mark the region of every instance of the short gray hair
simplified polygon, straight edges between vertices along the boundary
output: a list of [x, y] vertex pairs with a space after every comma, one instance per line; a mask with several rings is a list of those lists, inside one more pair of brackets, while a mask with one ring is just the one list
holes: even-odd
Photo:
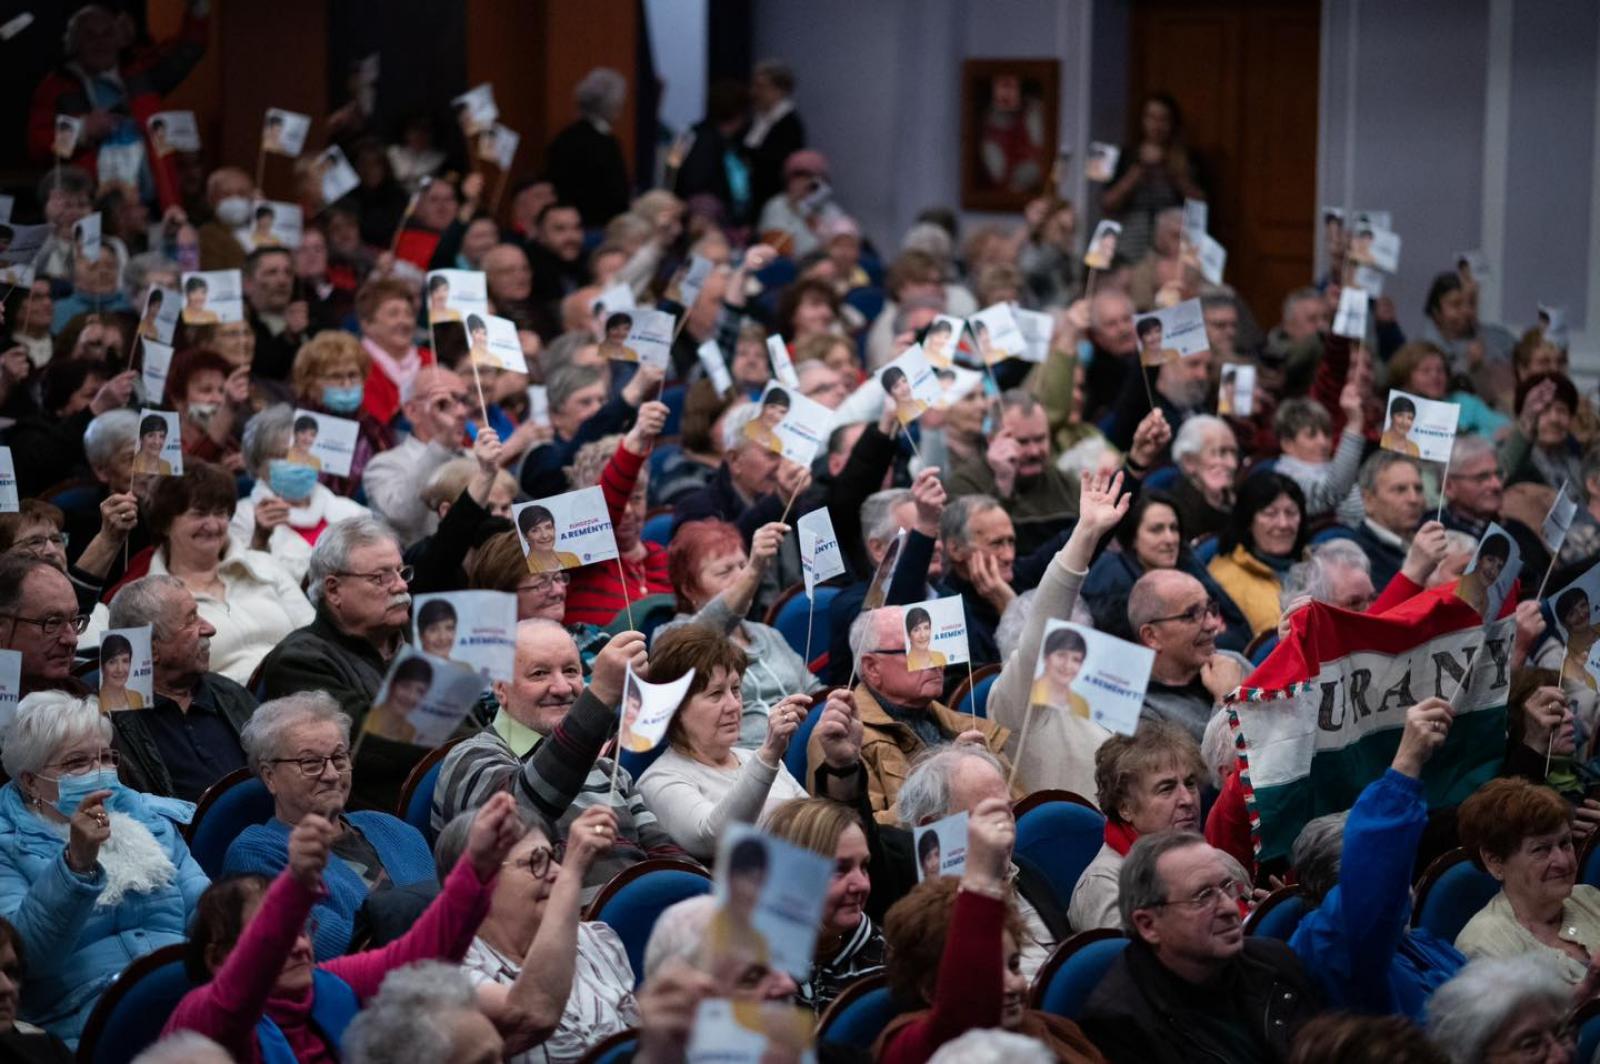
[[1207, 846], [1205, 838], [1196, 832], [1169, 830], [1141, 836], [1127, 854], [1118, 875], [1118, 908], [1124, 931], [1131, 937], [1139, 938], [1133, 919], [1134, 911], [1157, 907], [1166, 901], [1167, 886], [1160, 876], [1157, 868], [1160, 858], [1169, 852], [1196, 845]]
[[142, 314], [144, 297], [150, 282], [150, 276], [155, 273], [165, 273], [177, 278], [182, 269], [178, 263], [158, 251], [147, 251], [130, 256], [123, 268], [122, 280], [123, 292], [136, 313]]
[[325, 579], [348, 569], [350, 553], [360, 548], [386, 542], [400, 546], [396, 537], [386, 525], [370, 515], [363, 515], [340, 520], [328, 526], [310, 554], [308, 566], [307, 595], [314, 604], [320, 603]]
[[132, 1064], [232, 1064], [233, 1058], [222, 1046], [194, 1030], [179, 1030], [161, 1039], [133, 1058]]
[[550, 411], [559, 412], [576, 392], [602, 382], [604, 371], [599, 367], [585, 364], [581, 365], [568, 362], [551, 370], [546, 379], [547, 397]]
[[21, 698], [0, 742], [0, 762], [11, 779], [17, 779], [23, 773], [36, 773], [45, 767], [64, 744], [97, 735], [108, 743], [113, 739], [113, 728], [109, 717], [101, 713], [96, 702], [59, 691], [39, 691]]
[[242, 447], [246, 470], [260, 478], [268, 462], [274, 458], [280, 458], [287, 454], [292, 437], [295, 418], [294, 409], [286, 404], [276, 404], [256, 413], [247, 423], [243, 436]]
[[899, 526], [894, 517], [894, 509], [913, 496], [909, 488], [891, 488], [878, 491], [867, 497], [860, 507], [861, 525], [864, 540], [869, 541], [887, 542], [897, 534]]
[[377, 994], [368, 1001], [350, 1024], [343, 1038], [343, 1058], [353, 1064], [432, 1064], [451, 1057], [452, 1035], [443, 1018], [451, 1012], [477, 1010], [476, 990], [460, 966], [437, 961], [422, 961], [390, 971], [384, 978]]
[[1293, 290], [1285, 296], [1282, 308], [1282, 318], [1286, 319], [1291, 316], [1293, 309], [1297, 304], [1308, 301], [1321, 301], [1324, 297], [1316, 288], [1308, 286]]
[[1434, 992], [1427, 1006], [1427, 1032], [1432, 1042], [1447, 1054], [1453, 1064], [1480, 1064], [1489, 1041], [1528, 1003], [1543, 1002], [1564, 1013], [1568, 1005], [1571, 988], [1542, 950], [1508, 957], [1486, 957], [1473, 960]]
[[[443, 883], [466, 851], [471, 827], [479, 812], [479, 808], [465, 809], [452, 818], [440, 832], [434, 844], [433, 852], [438, 880]], [[553, 845], [560, 840], [560, 833], [542, 814], [518, 802], [514, 812], [526, 831], [537, 831]]]
[[167, 574], [151, 574], [129, 582], [118, 591], [109, 604], [108, 628], [121, 629], [151, 626], [155, 637], [163, 639], [168, 632], [165, 622], [168, 604], [175, 593], [188, 591], [185, 584], [178, 578]]
[[1314, 818], [1305, 825], [1293, 843], [1291, 854], [1291, 865], [1295, 869], [1298, 883], [1311, 897], [1313, 905], [1320, 905], [1327, 895], [1338, 883], [1341, 864], [1344, 831], [1349, 811], [1345, 810]]
[[1459, 435], [1454, 440], [1449, 459], [1449, 472], [1446, 479], [1458, 476], [1467, 463], [1487, 455], [1492, 457], [1496, 454], [1494, 443], [1487, 438], [1476, 435]]
[[131, 454], [134, 450], [138, 439], [139, 414], [133, 410], [120, 409], [97, 415], [89, 424], [84, 434], [84, 448], [86, 457], [91, 469], [106, 470], [121, 455]]
[[1221, 418], [1207, 414], [1196, 414], [1186, 419], [1182, 424], [1173, 438], [1171, 446], [1172, 460], [1180, 465], [1185, 458], [1202, 455], [1206, 447], [1206, 437], [1212, 432], [1219, 429], [1225, 432], [1231, 439], [1233, 435], [1231, 427]]
[[1339, 538], [1312, 547], [1306, 561], [1292, 565], [1285, 576], [1280, 594], [1280, 608], [1285, 607], [1300, 595], [1309, 595], [1314, 601], [1328, 603], [1333, 601], [1332, 581], [1335, 572], [1342, 569], [1357, 569], [1370, 575], [1371, 563], [1365, 552], [1351, 540]]
[[[572, 360], [581, 348], [594, 345], [597, 339], [587, 330], [571, 330], [563, 333], [541, 349], [538, 359], [543, 370], [547, 387], [552, 376], [557, 369], [573, 364]], [[591, 367], [598, 371], [600, 367]]]
[[1362, 492], [1367, 493], [1375, 490], [1379, 476], [1391, 467], [1402, 463], [1408, 465], [1420, 475], [1421, 469], [1420, 463], [1414, 458], [1394, 451], [1380, 449], [1369, 456], [1363, 463], [1359, 472], [1358, 482]]
[[1227, 711], [1218, 709], [1208, 720], [1200, 744], [1200, 752], [1204, 767], [1213, 787], [1220, 789], [1223, 784], [1222, 767], [1233, 763], [1237, 757], [1235, 744]]
[[896, 802], [897, 815], [902, 826], [910, 828], [951, 815], [951, 779], [960, 763], [970, 759], [983, 761], [1003, 777], [1005, 770], [998, 758], [987, 749], [972, 743], [954, 743], [941, 745], [925, 751], [916, 758], [900, 788]]
[[650, 933], [643, 956], [643, 978], [649, 980], [666, 962], [681, 958], [696, 967], [695, 962], [702, 952], [701, 947], [712, 919], [721, 906], [713, 894], [703, 894], [680, 901], [670, 906], [661, 913]]
[[1007, 412], [1014, 410], [1026, 416], [1043, 406], [1038, 398], [1030, 392], [1022, 388], [1010, 388], [1001, 393], [997, 398], [995, 411], [997, 420]]
[[611, 119], [622, 106], [626, 98], [627, 82], [622, 74], [612, 68], [600, 67], [591, 70], [579, 81], [574, 90], [574, 98], [578, 109], [584, 116]]
[[969, 1029], [960, 1036], [942, 1045], [928, 1060], [928, 1064], [1053, 1064], [1059, 1058], [1037, 1039], [1008, 1030], [989, 1028]]
[[982, 513], [1001, 508], [999, 501], [990, 495], [974, 493], [955, 496], [947, 504], [940, 521], [940, 535], [943, 549], [947, 557], [953, 547], [966, 547], [969, 542], [968, 527], [971, 519]]
[[287, 730], [298, 724], [331, 722], [337, 725], [348, 744], [352, 725], [352, 719], [343, 712], [336, 700], [327, 691], [315, 690], [295, 693], [265, 702], [256, 708], [241, 730], [240, 741], [252, 771], [259, 773], [263, 764], [276, 755]]

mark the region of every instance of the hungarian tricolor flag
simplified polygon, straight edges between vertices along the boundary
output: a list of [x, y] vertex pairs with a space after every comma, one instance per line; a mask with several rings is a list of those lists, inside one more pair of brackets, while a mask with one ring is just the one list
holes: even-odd
[[1301, 828], [1314, 817], [1351, 808], [1362, 789], [1386, 771], [1399, 744], [1406, 709], [1429, 696], [1453, 698], [1457, 715], [1445, 743], [1428, 762], [1423, 776], [1429, 807], [1456, 805], [1498, 772], [1504, 757], [1516, 594], [1509, 594], [1500, 618], [1486, 625], [1477, 611], [1457, 597], [1454, 583], [1423, 592], [1380, 615], [1369, 617], [1317, 602], [1293, 615], [1289, 634], [1226, 700], [1259, 859], [1287, 856]]

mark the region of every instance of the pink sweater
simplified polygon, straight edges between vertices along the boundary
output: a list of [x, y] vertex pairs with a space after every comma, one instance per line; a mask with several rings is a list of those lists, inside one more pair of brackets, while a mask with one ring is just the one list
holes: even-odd
[[[285, 869], [271, 884], [257, 913], [210, 982], [187, 993], [168, 1021], [162, 1035], [188, 1028], [219, 1042], [240, 1064], [259, 1064], [262, 1058], [255, 1027], [263, 1015], [270, 1017], [280, 1028], [300, 1062], [337, 1062], [338, 1050], [325, 1044], [309, 1023], [313, 994], [308, 987], [299, 998], [275, 996], [273, 988], [317, 898]], [[329, 960], [317, 967], [346, 981], [363, 1002], [375, 995], [387, 972], [422, 959], [461, 962], [489, 908], [494, 880], [480, 881], [467, 858], [460, 860], [447, 878], [442, 891], [408, 933], [385, 947]]]

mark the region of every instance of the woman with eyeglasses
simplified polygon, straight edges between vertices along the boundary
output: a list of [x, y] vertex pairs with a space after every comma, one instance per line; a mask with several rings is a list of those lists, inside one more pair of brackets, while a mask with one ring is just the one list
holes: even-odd
[[200, 899], [183, 961], [189, 978], [195, 984], [166, 1021], [163, 1034], [190, 1029], [215, 1040], [239, 1062], [338, 1061], [345, 1028], [393, 970], [422, 960], [460, 962], [488, 906], [509, 854], [523, 833], [511, 795], [496, 794], [474, 815], [460, 859], [446, 872], [444, 889], [402, 936], [382, 948], [316, 961], [312, 945], [319, 931], [317, 898], [349, 858], [340, 851], [338, 826], [318, 814], [309, 814], [287, 837], [285, 866], [272, 878], [258, 874], [233, 876], [217, 881]]
[[132, 558], [122, 581], [105, 595], [107, 601], [128, 581], [150, 574], [169, 574], [180, 579], [194, 596], [201, 616], [217, 630], [211, 641], [211, 670], [241, 684], [249, 683], [258, 663], [291, 632], [310, 623], [316, 614], [294, 574], [270, 553], [246, 548], [230, 535], [230, 522], [235, 512], [237, 489], [234, 478], [219, 466], [194, 462], [181, 477], [161, 477], [144, 503], [144, 514], [154, 545]]
[[346, 811], [352, 785], [351, 720], [326, 692], [312, 691], [263, 702], [246, 724], [239, 738], [251, 766], [272, 796], [275, 814], [267, 823], [249, 826], [230, 844], [222, 866], [225, 875], [276, 875], [290, 863], [289, 839], [297, 824], [314, 815], [333, 825], [332, 850], [337, 858], [322, 877], [326, 895], [315, 907], [320, 929], [311, 938], [318, 958], [336, 957], [350, 946], [358, 911], [367, 906], [366, 916], [374, 921], [433, 892], [437, 885], [428, 843], [416, 829], [391, 814], [374, 810]]
[[[462, 969], [478, 989], [478, 1002], [506, 1038], [505, 1059], [516, 1064], [558, 1064], [578, 1061], [599, 1041], [641, 1022], [634, 992], [635, 977], [623, 942], [607, 924], [582, 920], [581, 900], [586, 872], [596, 856], [609, 849], [617, 834], [614, 814], [608, 807], [589, 807], [571, 823], [565, 842], [541, 815], [518, 808], [517, 816], [525, 833], [508, 854], [491, 894], [489, 909], [462, 961]], [[470, 810], [457, 815], [440, 833], [434, 852], [441, 875], [456, 862], [468, 840], [473, 816]]]
[[102, 992], [130, 962], [150, 951], [183, 941], [188, 920], [209, 880], [189, 853], [180, 831], [194, 813], [192, 804], [133, 791], [119, 783], [111, 722], [92, 702], [59, 692], [37, 692], [22, 699], [0, 741], [4, 768], [12, 779], [0, 791], [0, 914], [18, 930], [30, 959], [29, 980], [22, 993], [22, 1017], [75, 1046], [88, 1015]]

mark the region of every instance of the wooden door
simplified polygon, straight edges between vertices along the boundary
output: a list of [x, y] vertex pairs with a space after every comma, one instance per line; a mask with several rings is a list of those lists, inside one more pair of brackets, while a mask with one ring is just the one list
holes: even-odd
[[1210, 203], [1210, 230], [1228, 251], [1225, 279], [1246, 300], [1264, 329], [1279, 321], [1283, 296], [1312, 280], [1313, 263], [1318, 113], [1320, 6], [1317, 0], [1140, 0], [1134, 5], [1131, 25], [1129, 114], [1136, 123], [1139, 103], [1147, 93], [1169, 92], [1183, 110], [1186, 140], [1202, 164]]

